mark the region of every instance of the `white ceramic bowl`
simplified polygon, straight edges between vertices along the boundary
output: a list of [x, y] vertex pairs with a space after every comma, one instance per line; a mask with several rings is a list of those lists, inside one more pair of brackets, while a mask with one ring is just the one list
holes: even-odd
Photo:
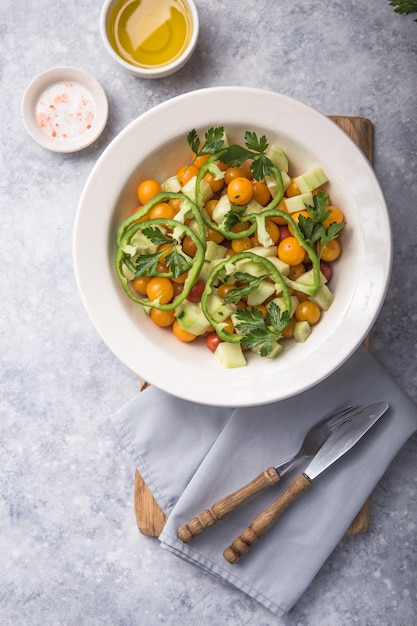
[[[192, 56], [197, 45], [199, 33], [199, 18], [196, 6], [192, 0], [180, 0], [189, 13], [191, 34], [188, 42], [179, 56], [169, 63], [160, 66], [156, 65], [147, 67], [141, 66], [129, 59], [130, 53], [126, 52], [124, 56], [116, 52], [110, 41], [109, 32], [112, 22], [111, 16], [117, 3], [121, 0], [105, 0], [100, 17], [100, 31], [103, 43], [110, 56], [122, 67], [139, 77], [152, 79], [161, 78], [172, 74], [182, 68]], [[151, 5], [143, 6], [148, 11], [148, 6], [151, 7], [150, 14], [139, 18], [137, 24], [132, 30], [134, 36], [140, 39], [140, 29], [141, 19], [143, 24], [151, 22], [157, 26], [161, 16], [160, 11], [166, 12], [163, 2], [155, 2]], [[165, 38], [163, 36], [161, 42], [169, 42], [173, 38], [176, 28], [169, 18], [163, 26]], [[125, 4], [129, 11], [133, 0], [125, 0]], [[135, 10], [140, 11], [143, 7], [138, 6]]]
[[[293, 396], [319, 383], [345, 362], [366, 337], [381, 308], [390, 278], [392, 249], [389, 219], [382, 192], [370, 164], [353, 142], [336, 124], [314, 109], [290, 98], [272, 92], [250, 88], [222, 87], [191, 92], [162, 103], [135, 120], [118, 135], [101, 156], [90, 175], [79, 203], [74, 230], [74, 262], [79, 289], [87, 311], [99, 335], [116, 356], [140, 377], [173, 395], [210, 405], [247, 406], [263, 404]], [[115, 233], [118, 225], [136, 206], [136, 188], [139, 180], [156, 177], [162, 180], [171, 175], [190, 154], [185, 137], [193, 127], [200, 131], [222, 124], [231, 139], [241, 141], [244, 131], [249, 130], [266, 135], [270, 143], [276, 142], [283, 148], [298, 173], [319, 164], [329, 177], [328, 191], [333, 202], [342, 208], [347, 224], [343, 233], [343, 254], [335, 265], [331, 286], [336, 299], [305, 343], [291, 342], [277, 359], [269, 359], [252, 355], [247, 367], [225, 370], [219, 366], [206, 346], [180, 343], [169, 330], [156, 327], [124, 293], [114, 271]]]
[[56, 152], [69, 153], [78, 151], [87, 147], [96, 141], [105, 128], [108, 117], [108, 102], [104, 90], [95, 78], [83, 70], [73, 67], [52, 67], [43, 72], [33, 79], [25, 91], [22, 101], [21, 111], [24, 125], [28, 133], [38, 144], [47, 149]]

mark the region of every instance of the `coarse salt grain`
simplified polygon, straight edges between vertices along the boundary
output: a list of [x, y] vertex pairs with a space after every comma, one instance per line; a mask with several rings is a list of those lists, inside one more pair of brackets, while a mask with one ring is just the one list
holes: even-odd
[[95, 114], [95, 105], [90, 93], [81, 85], [75, 82], [68, 81], [54, 84], [42, 93], [36, 107], [36, 118], [38, 124], [46, 134], [57, 139], [70, 139], [81, 136], [92, 128]]

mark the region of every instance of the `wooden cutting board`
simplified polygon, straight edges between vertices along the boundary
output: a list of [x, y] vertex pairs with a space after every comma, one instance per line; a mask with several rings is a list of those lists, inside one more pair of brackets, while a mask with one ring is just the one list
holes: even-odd
[[[140, 532], [145, 535], [153, 537], [159, 537], [166, 522], [167, 517], [158, 504], [137, 469], [135, 473], [134, 498], [134, 508], [137, 524]], [[328, 117], [341, 127], [362, 150], [372, 164], [373, 158], [373, 125], [370, 120], [362, 117], [334, 116]], [[369, 497], [347, 530], [346, 535], [358, 534], [365, 531], [369, 528], [370, 508], [370, 501]], [[142, 381], [141, 390], [145, 389], [148, 385]]]

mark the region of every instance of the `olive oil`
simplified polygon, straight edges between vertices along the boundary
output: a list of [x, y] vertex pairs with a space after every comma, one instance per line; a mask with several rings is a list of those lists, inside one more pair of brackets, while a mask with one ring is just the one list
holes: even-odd
[[144, 68], [155, 68], [170, 64], [181, 56], [190, 41], [192, 33], [192, 20], [186, 3], [181, 0], [117, 0], [107, 26], [110, 43], [119, 56], [130, 64]]

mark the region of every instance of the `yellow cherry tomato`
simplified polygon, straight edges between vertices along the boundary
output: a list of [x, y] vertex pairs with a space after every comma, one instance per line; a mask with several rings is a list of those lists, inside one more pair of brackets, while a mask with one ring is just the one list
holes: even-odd
[[321, 315], [321, 311], [318, 305], [310, 300], [306, 300], [299, 303], [297, 306], [294, 314], [297, 321], [307, 321], [311, 325], [317, 324], [320, 319]]
[[216, 180], [215, 179], [213, 175], [209, 172], [207, 172], [202, 179], [208, 183], [213, 193], [217, 193], [221, 191], [224, 187], [225, 183], [223, 178]]
[[281, 333], [284, 339], [292, 339], [294, 335], [294, 330], [296, 322], [296, 318], [292, 318], [288, 325], [281, 330]]
[[294, 178], [291, 178], [290, 182], [285, 192], [286, 196], [289, 197], [300, 195], [301, 192], [295, 182]]
[[150, 315], [152, 320], [157, 326], [162, 327], [166, 327], [170, 326], [174, 323], [175, 319], [174, 315], [174, 311], [166, 311], [160, 310], [156, 308], [152, 308]]
[[321, 247], [320, 256], [321, 260], [328, 262], [334, 261], [340, 256], [341, 252], [341, 247], [340, 243], [338, 239], [331, 239], [322, 249]]
[[186, 254], [191, 257], [195, 256], [197, 250], [197, 246], [193, 239], [189, 236], [185, 236], [182, 242], [182, 248], [185, 254]]
[[[279, 225], [287, 225], [288, 223], [285, 219], [279, 216], [275, 217], [271, 217], [268, 219], [270, 219], [275, 223]], [[284, 197], [279, 204], [276, 208], [276, 209], [281, 211], [288, 215], [288, 211], [286, 207]]]
[[200, 155], [195, 157], [193, 163], [193, 165], [199, 169], [204, 165], [209, 158], [211, 156], [208, 154], [206, 155]]
[[210, 228], [206, 228], [206, 237], [207, 241], [211, 241], [218, 244], [222, 243], [224, 239], [224, 236], [220, 233]]
[[161, 184], [157, 181], [152, 179], [149, 179], [144, 181], [138, 186], [137, 193], [138, 198], [140, 203], [143, 205], [145, 204], [159, 193], [162, 192], [162, 188]]
[[154, 205], [149, 212], [148, 219], [173, 219], [176, 213], [177, 212], [173, 206], [166, 202], [162, 202]]
[[268, 187], [265, 182], [254, 180], [256, 181], [252, 181], [253, 189], [254, 189], [253, 198], [254, 200], [263, 206], [265, 206], [269, 203], [271, 199], [271, 195]]
[[241, 177], [245, 177], [245, 172], [243, 168], [241, 167], [230, 167], [225, 170], [225, 175], [224, 179], [226, 184], [229, 185], [230, 182], [236, 178]]
[[291, 266], [289, 271], [288, 278], [291, 280], [296, 280], [306, 271], [305, 268], [304, 264], [300, 263], [301, 264]]
[[185, 185], [193, 177], [198, 175], [199, 170], [194, 164], [185, 165], [180, 167], [176, 174], [178, 178], [181, 185]]
[[212, 218], [213, 211], [218, 202], [218, 200], [216, 199], [210, 199], [205, 203], [204, 207], [211, 220]]
[[323, 221], [323, 225], [327, 228], [331, 225], [329, 224], [336, 222], [336, 223], [340, 223], [344, 221], [344, 215], [342, 211], [337, 207], [332, 205], [328, 205], [326, 208], [326, 211], [331, 211], [330, 215]]
[[141, 295], [146, 295], [147, 293], [147, 286], [150, 280], [150, 276], [141, 276], [134, 279], [133, 279], [132, 283], [132, 287]]
[[291, 266], [298, 265], [304, 261], [305, 255], [305, 251], [303, 247], [298, 243], [295, 237], [291, 236], [285, 238], [281, 240], [278, 246], [277, 254], [281, 261]]
[[252, 242], [250, 238], [248, 237], [242, 237], [244, 238], [232, 240], [231, 245], [232, 250], [236, 253], [243, 252], [251, 248], [252, 246]]
[[181, 327], [177, 321], [174, 321], [172, 328], [175, 337], [181, 341], [186, 343], [191, 342], [195, 340], [197, 336], [185, 330]]
[[166, 304], [172, 300], [174, 293], [174, 288], [171, 282], [168, 278], [164, 277], [152, 277], [147, 285], [147, 289], [146, 292], [149, 299], [154, 301], [158, 300], [162, 304]]
[[227, 187], [227, 193], [230, 201], [235, 204], [239, 206], [247, 205], [253, 197], [254, 190], [251, 181], [246, 178], [242, 177], [237, 177], [230, 182]]

